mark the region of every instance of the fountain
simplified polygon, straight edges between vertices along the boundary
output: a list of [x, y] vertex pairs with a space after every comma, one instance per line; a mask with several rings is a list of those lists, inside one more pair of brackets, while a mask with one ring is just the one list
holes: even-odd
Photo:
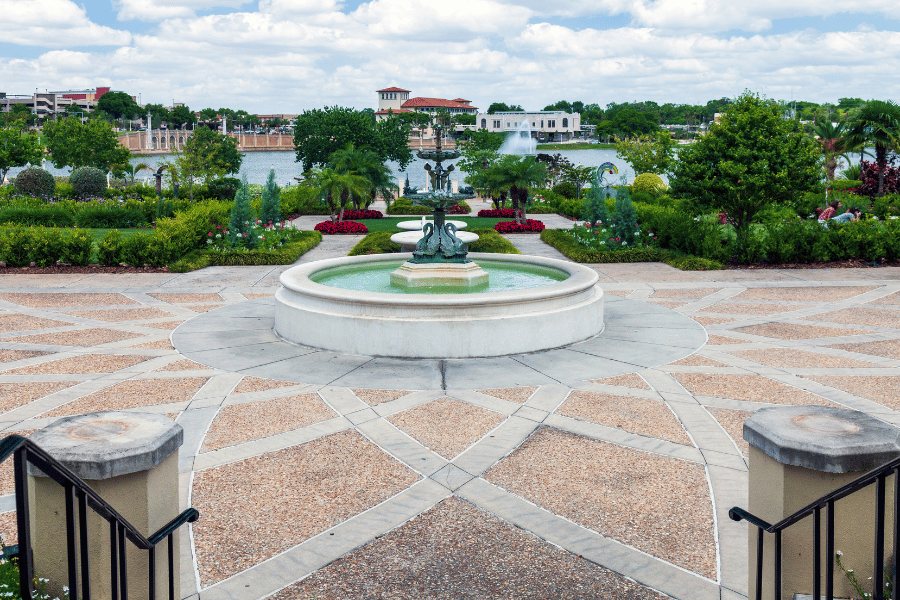
[[519, 123], [515, 131], [508, 135], [501, 146], [498, 151], [501, 155], [505, 154], [524, 155], [535, 155], [537, 142], [531, 135], [531, 125], [527, 118], [527, 115], [523, 115], [525, 119]]
[[[469, 253], [454, 224], [445, 222], [445, 211], [465, 196], [450, 192], [449, 175], [455, 167], [444, 168], [441, 162], [459, 157], [457, 150], [442, 150], [438, 127], [436, 149], [419, 151], [419, 157], [436, 163], [425, 167], [430, 176], [432, 192], [410, 195], [415, 202], [433, 209], [433, 223], [426, 223], [413, 252], [337, 258], [294, 266], [279, 277], [283, 287], [275, 295], [275, 332], [283, 341], [344, 354], [407, 358], [459, 358], [492, 357], [526, 353], [562, 347], [594, 337], [603, 330], [603, 296], [596, 271], [573, 262], [531, 256]], [[395, 235], [420, 235], [413, 231]]]

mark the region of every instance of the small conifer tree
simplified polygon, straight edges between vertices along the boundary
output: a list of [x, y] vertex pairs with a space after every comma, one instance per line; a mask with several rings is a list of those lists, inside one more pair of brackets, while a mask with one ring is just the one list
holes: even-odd
[[601, 174], [595, 173], [591, 187], [583, 206], [583, 210], [582, 219], [592, 225], [599, 221], [605, 225], [609, 225], [609, 216], [606, 201], [608, 196], [607, 191], [601, 184]]
[[638, 230], [636, 210], [632, 202], [627, 188], [623, 186], [618, 189], [615, 207], [615, 216], [613, 228], [613, 235], [630, 245], [634, 244], [636, 234]]
[[275, 174], [274, 169], [271, 169], [262, 193], [262, 201], [260, 211], [260, 218], [264, 226], [270, 223], [277, 223], [281, 221], [280, 197], [280, 190], [275, 182]]
[[240, 188], [236, 191], [234, 203], [230, 214], [229, 229], [229, 235], [230, 243], [235, 247], [244, 246], [252, 248], [255, 241], [249, 237], [250, 223], [254, 218], [250, 201], [250, 193], [246, 176], [244, 174]]

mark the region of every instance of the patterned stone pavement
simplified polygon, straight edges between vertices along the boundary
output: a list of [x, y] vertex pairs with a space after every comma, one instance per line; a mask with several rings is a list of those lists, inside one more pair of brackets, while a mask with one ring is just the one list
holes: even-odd
[[[109, 409], [165, 413], [186, 430], [180, 460], [183, 504], [198, 507], [202, 516], [183, 541], [182, 596], [204, 599], [413, 598], [663, 598], [731, 600], [746, 597], [746, 525], [726, 518], [730, 506], [747, 504], [747, 449], [740, 436], [742, 421], [759, 408], [784, 404], [832, 404], [864, 411], [900, 425], [900, 273], [898, 269], [681, 272], [660, 264], [595, 265], [610, 303], [622, 300], [700, 323], [709, 337], [689, 356], [647, 369], [629, 358], [616, 376], [587, 379], [557, 360], [531, 354], [530, 364], [552, 377], [522, 386], [499, 370], [482, 369], [471, 385], [392, 386], [381, 383], [392, 374], [432, 368], [412, 361], [379, 367], [380, 375], [344, 386], [299, 373], [267, 378], [192, 361], [174, 349], [169, 338], [175, 327], [196, 317], [267, 302], [284, 267], [211, 268], [189, 274], [0, 276], [0, 424], [6, 433], [30, 433], [65, 415]], [[14, 505], [7, 466], [0, 504], [0, 526], [9, 544]]]

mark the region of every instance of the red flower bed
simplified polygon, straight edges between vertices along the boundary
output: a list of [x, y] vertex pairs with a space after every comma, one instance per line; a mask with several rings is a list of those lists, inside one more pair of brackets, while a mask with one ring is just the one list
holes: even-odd
[[527, 219], [520, 224], [513, 221], [502, 221], [497, 223], [493, 228], [499, 233], [539, 233], [545, 229], [544, 223], [538, 220]]
[[480, 210], [478, 213], [478, 217], [496, 218], [515, 218], [515, 213], [514, 209], [488, 209], [484, 210]]
[[447, 212], [450, 214], [469, 214], [471, 208], [457, 204], [449, 208]]
[[349, 220], [366, 219], [379, 219], [383, 217], [383, 213], [379, 211], [366, 209], [362, 210], [349, 209], [344, 211], [344, 218]]
[[367, 227], [363, 224], [352, 221], [345, 221], [337, 222], [325, 221], [316, 225], [314, 229], [324, 234], [363, 234], [368, 233]]

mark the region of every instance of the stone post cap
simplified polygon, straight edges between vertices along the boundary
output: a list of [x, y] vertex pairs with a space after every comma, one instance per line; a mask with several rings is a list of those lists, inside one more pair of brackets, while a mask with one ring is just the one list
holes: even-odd
[[[83, 479], [98, 480], [149, 470], [155, 467], [181, 446], [183, 442], [183, 428], [164, 415], [158, 414], [116, 411], [107, 411], [80, 415], [61, 419], [32, 435], [31, 440]], [[29, 463], [29, 474], [35, 476], [45, 476], [40, 470]]]
[[743, 436], [745, 440], [781, 464], [797, 466], [813, 470], [832, 473], [841, 473], [871, 470], [900, 456], [900, 430], [886, 423], [858, 411], [823, 406], [792, 406], [767, 408], [757, 411], [744, 423]]

